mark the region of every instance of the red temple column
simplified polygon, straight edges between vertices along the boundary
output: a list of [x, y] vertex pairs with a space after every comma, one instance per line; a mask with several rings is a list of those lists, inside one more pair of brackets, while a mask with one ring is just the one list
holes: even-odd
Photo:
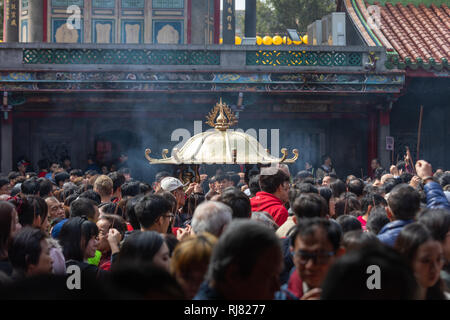
[[378, 140], [378, 157], [382, 166], [387, 170], [388, 170], [392, 161], [391, 158], [391, 151], [386, 150], [386, 137], [390, 135], [390, 110], [379, 110], [379, 117]]
[[192, 4], [191, 0], [188, 0], [187, 5], [187, 44], [191, 44], [192, 40]]
[[377, 119], [377, 115], [376, 111], [369, 111], [368, 124], [368, 176], [372, 176], [373, 172], [371, 168], [371, 163], [372, 159], [377, 158], [377, 144], [378, 136]]
[[220, 36], [220, 0], [215, 0], [214, 5], [214, 39], [213, 43], [215, 44], [219, 44]]

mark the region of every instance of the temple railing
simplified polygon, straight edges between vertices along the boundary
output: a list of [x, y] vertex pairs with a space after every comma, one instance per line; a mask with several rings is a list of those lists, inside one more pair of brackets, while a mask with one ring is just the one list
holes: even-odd
[[23, 54], [23, 64], [90, 64], [99, 65], [108, 64], [115, 65], [119, 64], [132, 65], [220, 65], [220, 51], [194, 50], [156, 50], [142, 49], [138, 50], [134, 49], [24, 49]]
[[325, 71], [383, 72], [388, 70], [385, 65], [387, 61], [386, 53], [383, 47], [345, 46], [249, 46], [215, 45], [204, 46], [196, 45], [109, 45], [87, 44], [23, 43], [6, 43], [0, 45], [0, 69], [4, 70], [21, 68], [26, 69], [53, 69], [57, 68], [62, 70], [84, 68], [88, 65], [96, 70], [114, 70], [130, 68], [135, 70], [144, 66], [158, 69], [207, 71], [214, 70], [265, 71], [292, 71], [296, 70]]
[[43, 43], [25, 44], [0, 44], [0, 91], [31, 92], [81, 91], [122, 92], [241, 92], [320, 93], [359, 94], [364, 93], [395, 94], [401, 91], [405, 82], [405, 71], [386, 69], [386, 51], [380, 47], [283, 46], [238, 46], [214, 45], [208, 46], [140, 45], [56, 44]]

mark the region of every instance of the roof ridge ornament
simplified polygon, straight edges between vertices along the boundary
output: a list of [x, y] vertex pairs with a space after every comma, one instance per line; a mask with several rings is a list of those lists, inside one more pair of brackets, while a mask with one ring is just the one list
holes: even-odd
[[[207, 121], [205, 123], [216, 129], [221, 131], [225, 131], [239, 122], [236, 117], [229, 107], [224, 103], [222, 102], [222, 98], [220, 98], [220, 102], [216, 104], [206, 117]], [[220, 114], [217, 116], [218, 112]]]

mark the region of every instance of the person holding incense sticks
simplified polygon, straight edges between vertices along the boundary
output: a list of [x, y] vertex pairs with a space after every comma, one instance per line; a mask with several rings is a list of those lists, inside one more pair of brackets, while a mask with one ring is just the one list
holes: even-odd
[[423, 160], [419, 160], [416, 164], [416, 171], [418, 176], [422, 179], [424, 186], [424, 190], [426, 194], [428, 208], [441, 208], [445, 209], [450, 210], [450, 205], [444, 193], [441, 185], [435, 181], [434, 181], [431, 164]]
[[379, 172], [383, 172], [385, 171], [382, 167], [379, 159], [377, 158], [375, 158], [371, 160], [371, 168], [373, 173], [372, 174], [371, 178], [374, 179], [375, 177], [375, 173], [377, 170], [377, 168]]
[[[119, 243], [124, 239], [127, 229], [125, 221], [122, 217], [117, 215], [111, 214], [102, 214], [96, 224], [99, 230], [98, 243], [98, 249], [101, 253], [101, 257], [98, 265], [100, 269], [109, 271], [111, 267], [111, 257], [114, 253], [118, 253], [119, 249]], [[118, 231], [116, 232], [111, 232], [112, 228]]]

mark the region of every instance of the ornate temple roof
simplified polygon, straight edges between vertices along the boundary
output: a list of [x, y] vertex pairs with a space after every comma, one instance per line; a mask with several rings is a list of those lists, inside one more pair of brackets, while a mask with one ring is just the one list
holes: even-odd
[[409, 3], [405, 5], [400, 2], [394, 4], [386, 2], [371, 1], [379, 8], [380, 18], [379, 29], [368, 23], [370, 17], [369, 12], [373, 10], [372, 5], [362, 0], [344, 0], [345, 7], [360, 33], [368, 45], [384, 46], [391, 57], [390, 61], [391, 67], [415, 69], [419, 68], [441, 70], [450, 68], [448, 64], [450, 57], [450, 10], [446, 4], [437, 5], [431, 4], [427, 7], [423, 3], [416, 5]]

